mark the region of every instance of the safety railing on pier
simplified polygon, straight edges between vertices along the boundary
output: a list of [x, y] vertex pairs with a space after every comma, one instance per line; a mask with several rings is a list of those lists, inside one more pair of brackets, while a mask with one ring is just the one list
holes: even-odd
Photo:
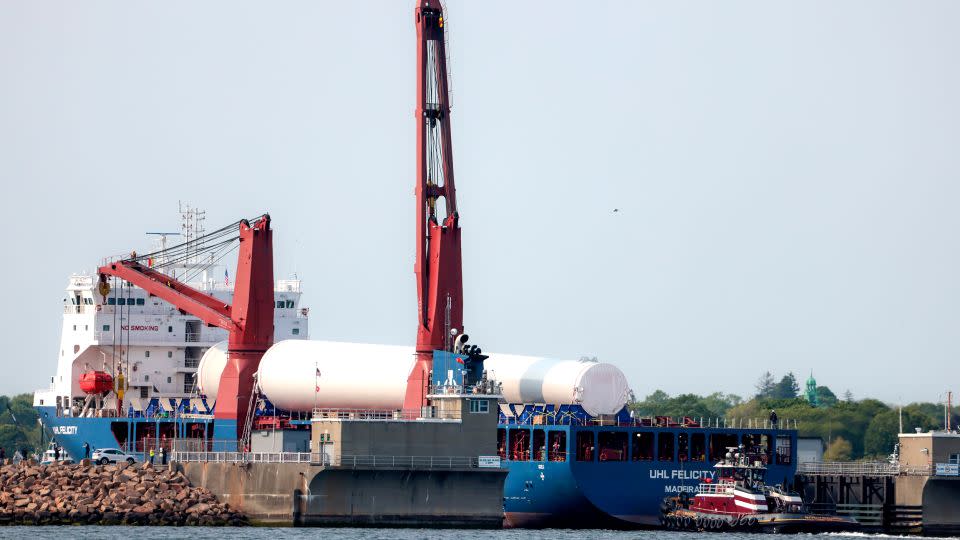
[[932, 466], [908, 466], [897, 463], [883, 462], [805, 462], [798, 465], [798, 474], [821, 476], [928, 476], [933, 474]]
[[[320, 453], [290, 452], [209, 452], [175, 451], [171, 453], [171, 460], [178, 462], [256, 463], [300, 463], [337, 468], [358, 469], [385, 468], [418, 469], [459, 469], [480, 467], [479, 457], [467, 456], [424, 456], [352, 455], [332, 456]], [[485, 464], [485, 468], [491, 465]]]

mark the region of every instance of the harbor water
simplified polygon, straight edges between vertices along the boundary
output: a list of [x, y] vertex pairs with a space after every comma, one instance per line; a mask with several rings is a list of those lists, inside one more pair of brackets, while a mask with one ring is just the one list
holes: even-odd
[[[131, 539], [158, 540], [189, 538], [193, 540], [223, 540], [226, 536], [233, 540], [302, 540], [321, 538], [333, 538], [340, 540], [577, 540], [586, 538], [604, 540], [689, 540], [705, 537], [703, 533], [691, 533], [664, 531], [558, 530], [560, 529], [532, 530], [514, 529], [510, 530], [399, 529], [347, 528], [322, 529], [318, 528], [277, 528], [257, 527], [235, 528], [209, 527], [138, 527], [116, 526], [17, 526], [0, 528], [5, 538], [27, 538], [39, 540], [62, 540], [66, 538], [84, 538], [110, 540], [127, 540]], [[876, 539], [917, 538], [899, 536], [852, 533], [853, 534], [789, 535], [806, 540]], [[726, 533], [715, 536], [719, 540], [757, 540], [757, 534]]]

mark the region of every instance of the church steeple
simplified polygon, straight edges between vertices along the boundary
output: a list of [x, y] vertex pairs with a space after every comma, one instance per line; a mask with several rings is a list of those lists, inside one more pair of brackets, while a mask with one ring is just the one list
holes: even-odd
[[806, 382], [806, 390], [805, 394], [808, 401], [813, 407], [818, 407], [817, 384], [811, 369], [810, 375]]

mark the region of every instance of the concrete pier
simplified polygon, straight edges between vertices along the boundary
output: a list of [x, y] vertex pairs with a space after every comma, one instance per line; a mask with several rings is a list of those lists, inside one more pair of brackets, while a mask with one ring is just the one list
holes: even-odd
[[254, 523], [280, 525], [452, 527], [463, 528], [500, 528], [503, 522], [503, 487], [508, 470], [501, 468], [496, 450], [497, 394], [439, 394], [429, 396], [434, 406], [414, 415], [396, 411], [316, 410], [311, 421], [308, 452], [277, 452], [273, 449], [302, 445], [303, 431], [254, 435], [254, 441], [267, 452], [239, 452], [183, 451], [174, 453], [175, 466], [194, 484], [210, 490], [222, 501], [243, 512]]

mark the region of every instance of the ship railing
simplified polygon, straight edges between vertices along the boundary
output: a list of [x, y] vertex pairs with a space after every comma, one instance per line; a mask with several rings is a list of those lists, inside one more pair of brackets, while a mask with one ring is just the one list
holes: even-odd
[[881, 462], [803, 462], [798, 465], [797, 473], [806, 475], [823, 476], [887, 476], [910, 475], [925, 475], [930, 473], [930, 467], [901, 467], [899, 463]]
[[313, 408], [311, 416], [313, 420], [338, 420], [361, 421], [391, 421], [446, 420], [461, 420], [462, 416], [459, 411], [451, 410], [442, 410], [435, 407], [424, 407], [420, 409], [399, 409], [393, 410], [371, 409], [329, 408]]
[[431, 385], [428, 391], [428, 395], [477, 395], [502, 396], [502, 384], [491, 380], [487, 380], [476, 384], [465, 386], [454, 384], [445, 384]]
[[523, 414], [521, 419], [516, 416], [506, 416], [503, 423], [521, 425], [561, 425], [627, 427], [662, 427], [691, 429], [794, 430], [799, 429], [799, 422], [794, 419], [784, 419], [772, 424], [769, 420], [746, 418], [700, 418], [684, 417], [678, 418], [663, 416], [636, 416], [625, 422], [609, 417], [599, 417], [585, 418], [566, 411], [539, 411]]
[[728, 483], [722, 483], [706, 484], [702, 483], [697, 486], [696, 492], [703, 494], [727, 494], [733, 492], [733, 485]]

